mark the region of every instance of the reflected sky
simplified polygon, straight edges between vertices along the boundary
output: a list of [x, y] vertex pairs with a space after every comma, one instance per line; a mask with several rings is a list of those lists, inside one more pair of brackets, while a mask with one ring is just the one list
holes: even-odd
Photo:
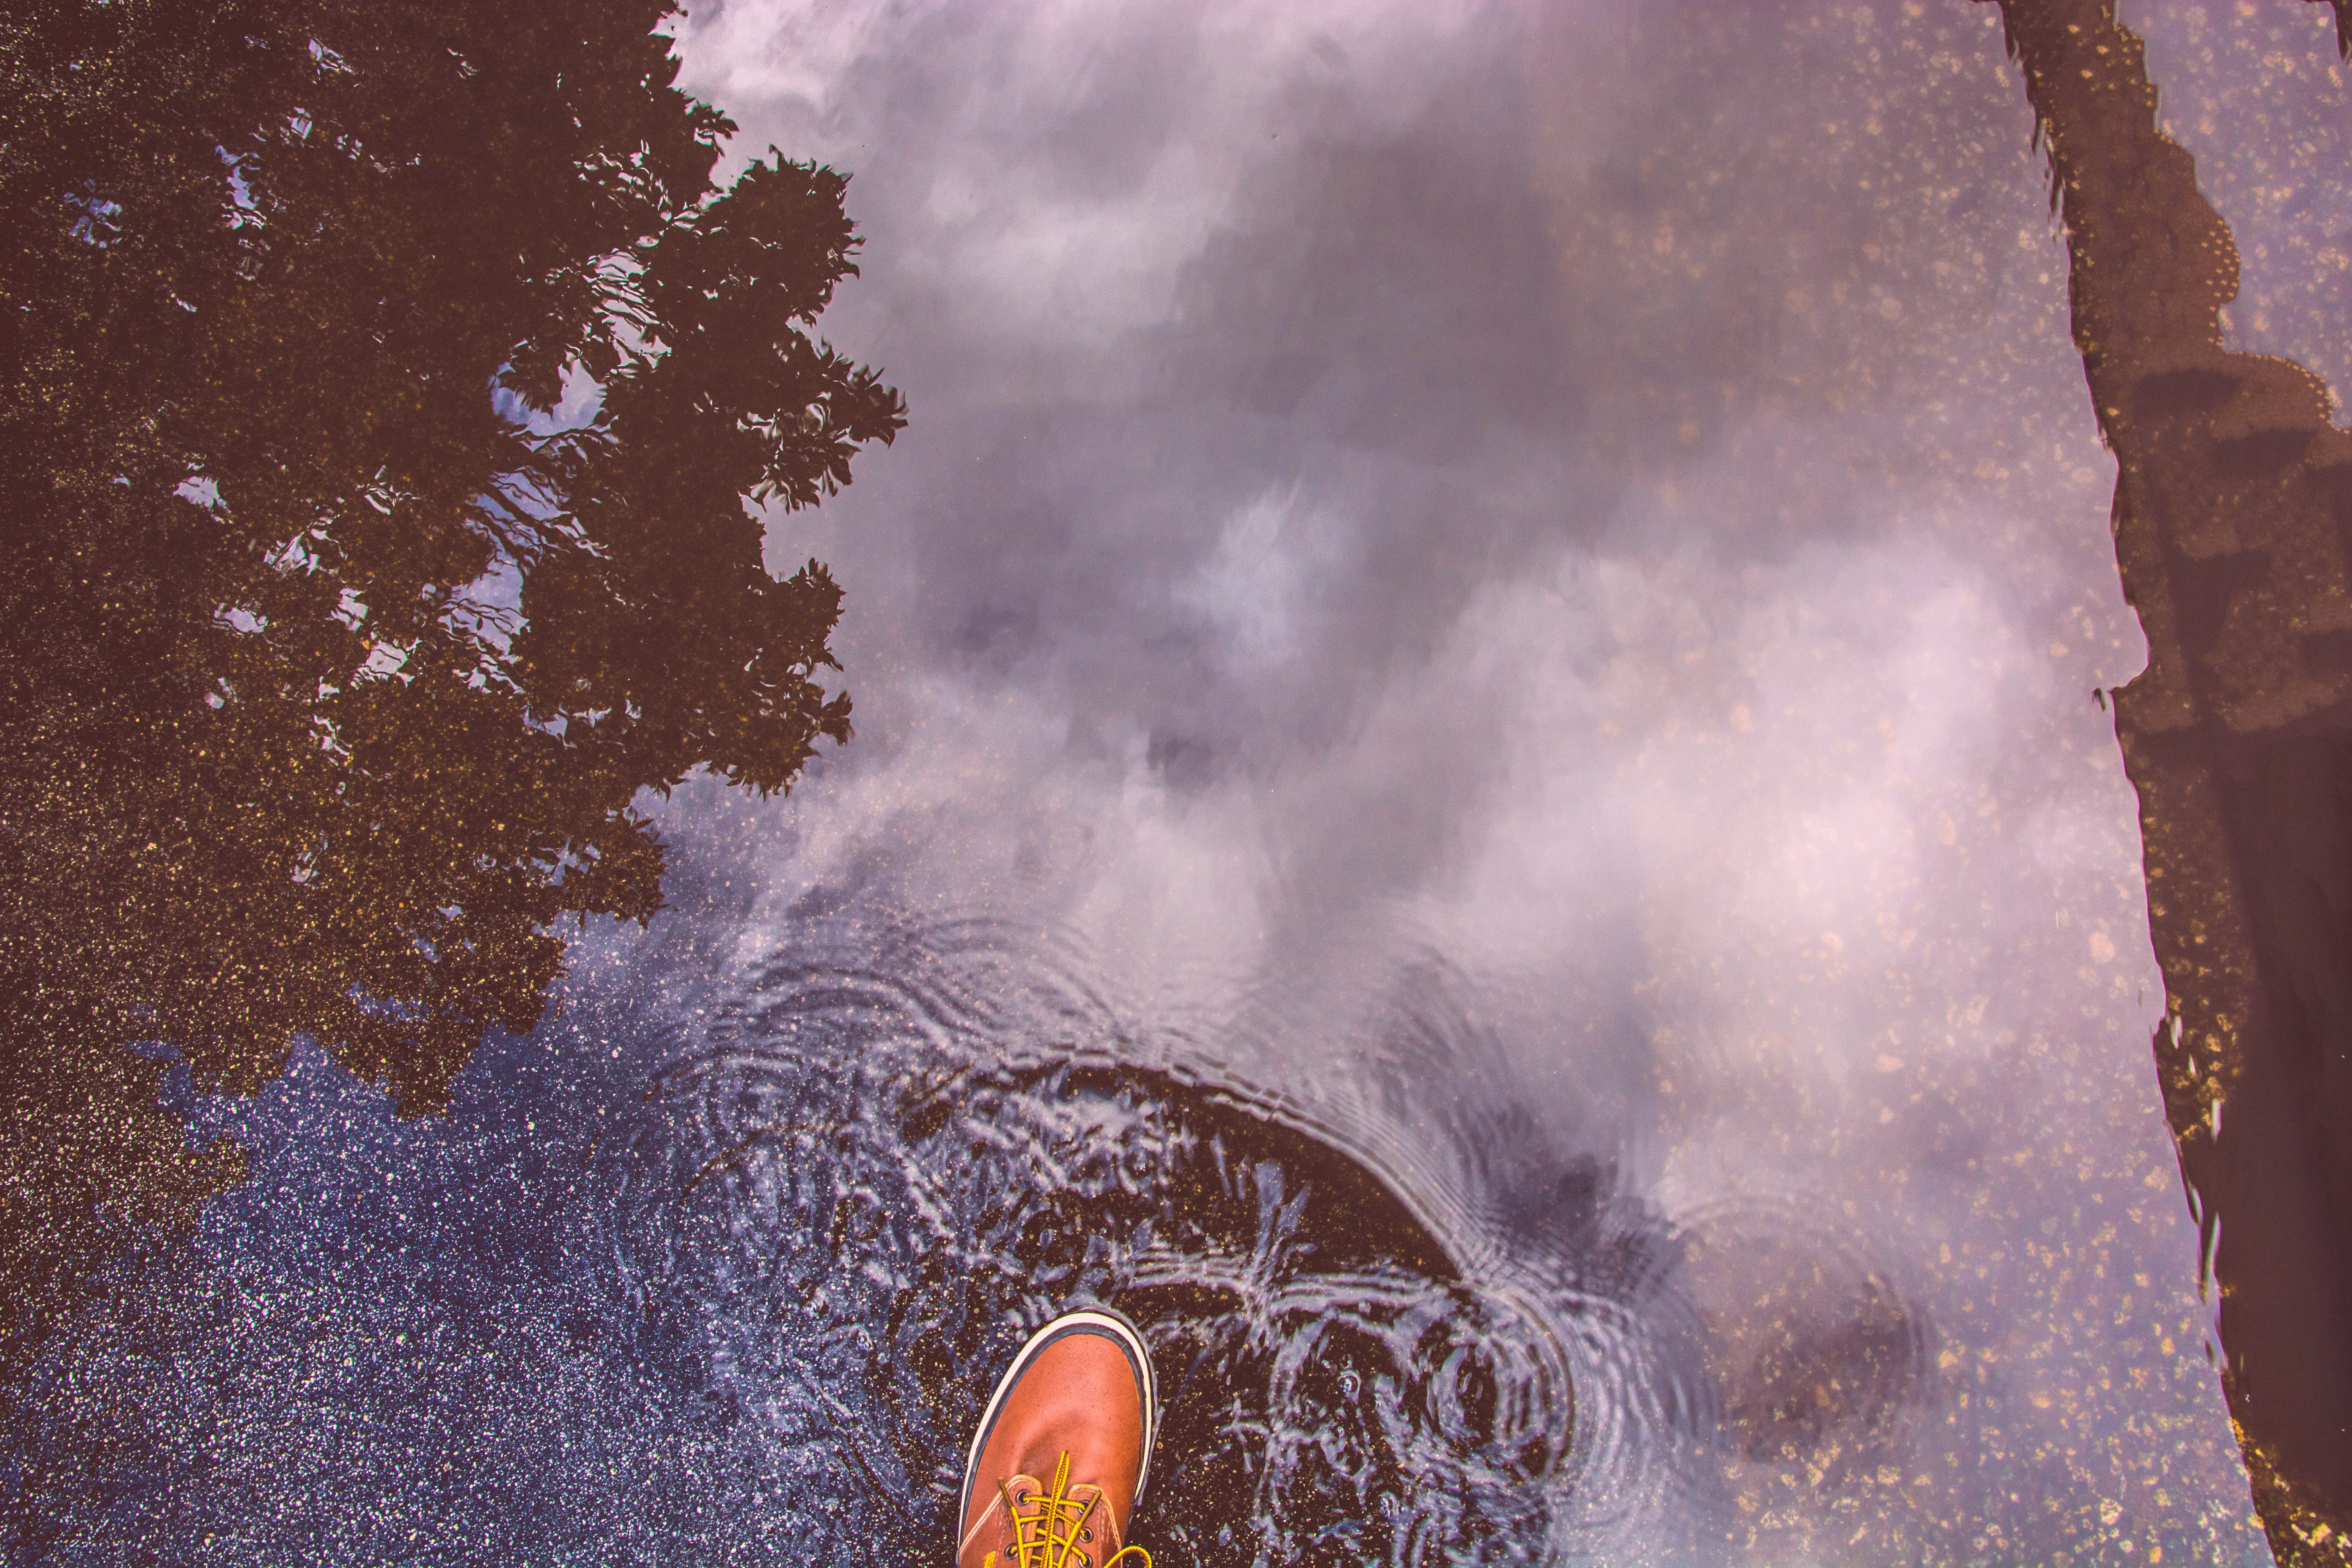
[[[858, 597], [845, 629], [865, 728], [800, 805], [779, 899], [879, 856], [924, 899], [1047, 911], [1157, 1009], [1215, 1021], [1231, 1071], [1317, 1097], [1471, 1231], [1528, 1200], [1443, 1112], [1458, 1090], [1433, 1064], [1419, 1107], [1360, 1094], [1375, 1016], [1403, 974], [1441, 961], [1457, 1009], [1554, 1148], [1612, 1159], [1629, 1188], [1699, 1239], [1692, 1288], [1736, 1360], [1801, 1226], [1839, 1256], [1865, 1255], [1933, 1327], [1936, 1380], [1887, 1490], [1735, 1483], [1735, 1553], [2127, 1558], [2260, 1555], [2210, 1363], [2194, 1245], [2147, 1061], [2161, 990], [2147, 948], [2129, 794], [2096, 690], [2129, 679], [2142, 658], [2104, 526], [2111, 479], [2065, 331], [2064, 262], [2021, 94], [1986, 8], [1331, 7], [1265, 17], [1189, 8], [915, 9], [845, 23], [824, 12], [733, 5], [688, 26], [692, 79], [769, 140], [849, 163], [877, 264], [830, 324], [904, 379], [919, 417], [901, 451], [807, 536]], [[2333, 40], [2317, 8], [2294, 36], [2324, 79]], [[2225, 48], [2204, 89], [2222, 100], [2268, 89], [2230, 75]]]
[[[206, 1220], [208, 1264], [184, 1300], [100, 1312], [59, 1398], [117, 1464], [53, 1513], [58, 1556], [278, 1561], [297, 1540], [440, 1561], [796, 1561], [830, 1483], [743, 1435], [777, 1417], [613, 1305], [646, 1268], [613, 1239], [612, 1131], [825, 921], [992, 921], [1024, 966], [1047, 951], [1105, 1010], [1089, 1044], [1153, 1071], [1245, 1085], [1300, 1108], [1388, 1180], [1472, 1279], [1563, 1289], [1590, 1236], [1567, 1173], [1600, 1173], [1648, 1262], [1595, 1284], [1637, 1348], [1609, 1432], [1642, 1462], [1575, 1471], [1601, 1489], [1476, 1550], [1593, 1562], [2267, 1562], [2219, 1390], [2197, 1254], [2147, 1049], [2159, 1013], [2129, 790], [2099, 693], [2141, 666], [2105, 524], [2112, 478], [2066, 333], [2065, 256], [1993, 10], [1973, 5], [836, 5], [713, 0], [680, 26], [685, 84], [738, 119], [743, 156], [774, 144], [850, 169], [866, 264], [824, 326], [908, 393], [910, 428], [844, 496], [772, 531], [771, 563], [826, 560], [849, 595], [838, 638], [859, 734], [772, 807], [689, 788], [668, 808], [677, 910], [644, 939], [602, 933], [577, 950], [565, 1013], [536, 1039], [485, 1048], [446, 1123], [397, 1125], [312, 1058], [254, 1105], [193, 1109], [253, 1144], [255, 1181]], [[2170, 119], [2247, 258], [2234, 340], [2347, 378], [2343, 192], [2343, 90], [2324, 6], [2132, 6]], [[972, 1037], [1026, 1061], [1070, 1043], [1019, 1022]], [[723, 1339], [743, 1323], [703, 1317], [661, 1331]]]

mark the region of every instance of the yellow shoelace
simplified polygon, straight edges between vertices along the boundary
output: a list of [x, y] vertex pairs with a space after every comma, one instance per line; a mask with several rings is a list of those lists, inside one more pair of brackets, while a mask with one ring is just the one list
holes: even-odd
[[[1066, 1449], [1060, 1455], [1051, 1491], [1037, 1493], [1033, 1510], [1025, 1514], [1017, 1509], [1006, 1481], [998, 1480], [1000, 1494], [1014, 1532], [1013, 1559], [1003, 1568], [1083, 1568], [1089, 1559], [1079, 1540], [1100, 1493], [1080, 1501], [1066, 1495], [1072, 1455]], [[1132, 1554], [1143, 1568], [1151, 1568], [1151, 1557], [1142, 1547], [1129, 1544], [1112, 1555], [1101, 1568], [1115, 1568]], [[983, 1559], [983, 1568], [999, 1568], [1000, 1554], [992, 1550]]]

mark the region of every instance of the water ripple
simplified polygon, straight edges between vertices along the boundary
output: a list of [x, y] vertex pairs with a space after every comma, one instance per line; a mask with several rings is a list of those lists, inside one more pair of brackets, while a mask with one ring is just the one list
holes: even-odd
[[818, 922], [700, 1017], [598, 1162], [610, 1188], [612, 1273], [646, 1364], [671, 1367], [681, 1387], [735, 1408], [763, 1447], [759, 1466], [802, 1502], [809, 1546], [930, 1552], [948, 1536], [965, 1441], [995, 1375], [1025, 1332], [1073, 1303], [1113, 1303], [1145, 1326], [1168, 1402], [1160, 1454], [1134, 1531], [1176, 1562], [1522, 1562], [1597, 1553], [1636, 1534], [1654, 1545], [1660, 1512], [1698, 1499], [1720, 1397], [1704, 1382], [1704, 1326], [1676, 1290], [1680, 1256], [1661, 1229], [1643, 1240], [1595, 1218], [1605, 1205], [1591, 1171], [1550, 1178], [1584, 1207], [1538, 1247], [1438, 1226], [1356, 1149], [1297, 1103], [1224, 1081], [1121, 1015], [1066, 942], [982, 921], [928, 927]]

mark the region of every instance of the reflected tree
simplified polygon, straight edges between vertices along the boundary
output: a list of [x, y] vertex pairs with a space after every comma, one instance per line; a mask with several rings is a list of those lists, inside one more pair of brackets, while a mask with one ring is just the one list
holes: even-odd
[[[2151, 936], [2165, 981], [2165, 1018], [2152, 1037], [2158, 1077], [2202, 1250], [2200, 1286], [2216, 1283], [2221, 1381], [2273, 1553], [2283, 1568], [2352, 1566], [2352, 436], [2335, 426], [2330, 389], [2304, 364], [2230, 348], [2221, 312], [2240, 292], [2240, 253], [2227, 224], [2199, 187], [2195, 158], [2164, 131], [2141, 37], [2119, 20], [2116, 0], [2001, 0], [2007, 46], [2021, 66], [2070, 247], [2073, 330], [2100, 434], [2118, 464], [2112, 520], [2122, 586], [2147, 638], [2147, 668], [2111, 695], [2124, 763], [2138, 797]], [[2336, 0], [2338, 52], [2352, 51], [2352, 6]]]
[[660, 905], [662, 847], [632, 801], [704, 768], [762, 794], [788, 788], [820, 737], [849, 738], [849, 701], [820, 685], [841, 594], [815, 562], [781, 581], [764, 568], [761, 502], [806, 507], [848, 481], [853, 453], [904, 426], [898, 393], [809, 333], [857, 250], [840, 174], [772, 155], [722, 190], [711, 179], [728, 120], [677, 89], [664, 0], [551, 0], [527, 7], [346, 0], [7, 0], [0, 5], [0, 692], [1, 1295], [18, 1317], [142, 1224], [181, 1218], [240, 1171], [235, 1148], [194, 1149], [157, 1096], [163, 1062], [184, 1058], [201, 1089], [248, 1092], [282, 1071], [293, 1040], [309, 1037], [411, 1114], [435, 1111], [486, 1031], [532, 1028], [561, 969], [565, 917], [648, 918]]

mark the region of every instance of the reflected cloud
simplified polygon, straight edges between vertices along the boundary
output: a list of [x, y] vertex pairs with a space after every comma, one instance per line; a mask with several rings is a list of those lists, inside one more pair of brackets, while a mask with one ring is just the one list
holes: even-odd
[[[1181, 1388], [1150, 1549], [1212, 1559], [2175, 1562], [2241, 1563], [2263, 1549], [2205, 1336], [2210, 1320], [2146, 1044], [2160, 1008], [2130, 791], [2102, 693], [2136, 674], [2146, 647], [2116, 580], [2109, 479], [2066, 325], [2065, 257], [1992, 7], [1655, 5], [856, 6], [725, 0], [680, 23], [686, 77], [768, 142], [852, 167], [866, 273], [826, 327], [902, 384], [922, 417], [854, 490], [777, 535], [835, 566], [860, 741], [769, 807], [693, 784], [665, 810], [674, 910], [643, 940], [600, 931], [577, 949], [562, 1017], [482, 1062], [430, 1158], [303, 1076], [238, 1133], [289, 1175], [220, 1211], [204, 1247], [232, 1367], [124, 1452], [198, 1455], [107, 1472], [117, 1498], [175, 1494], [206, 1529], [279, 1495], [249, 1457], [334, 1405], [390, 1453], [376, 1515], [309, 1449], [284, 1468], [320, 1482], [261, 1538], [485, 1557], [540, 1529], [551, 1555], [803, 1557], [814, 1541], [930, 1549], [970, 1405], [1024, 1324], [1081, 1296], [1133, 1305]], [[90, 1501], [65, 1527], [95, 1541], [121, 1517]], [[128, 1321], [89, 1330], [127, 1372]]]

